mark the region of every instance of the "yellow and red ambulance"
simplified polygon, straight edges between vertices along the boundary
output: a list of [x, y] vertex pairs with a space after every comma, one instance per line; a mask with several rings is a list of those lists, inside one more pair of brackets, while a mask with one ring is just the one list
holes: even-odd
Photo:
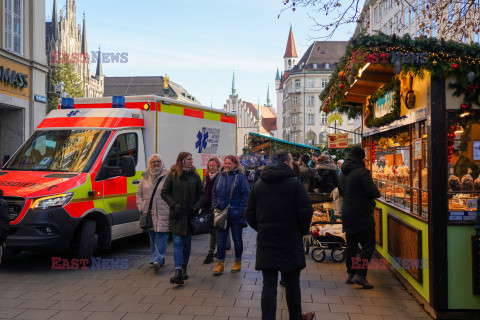
[[80, 258], [90, 258], [96, 248], [108, 249], [112, 240], [143, 232], [138, 223], [139, 213], [136, 207], [136, 193], [142, 172], [146, 169], [146, 159], [152, 154], [157, 153], [161, 155], [166, 166], [174, 165], [179, 152], [186, 151], [192, 153], [195, 165], [200, 175], [204, 175], [209, 157], [223, 157], [230, 154], [236, 154], [236, 115], [232, 113], [158, 96], [120, 96], [97, 98], [63, 98], [58, 110], [51, 111], [25, 143], [15, 153], [0, 172], [0, 185], [9, 206], [11, 229], [6, 246], [14, 251], [77, 248]]

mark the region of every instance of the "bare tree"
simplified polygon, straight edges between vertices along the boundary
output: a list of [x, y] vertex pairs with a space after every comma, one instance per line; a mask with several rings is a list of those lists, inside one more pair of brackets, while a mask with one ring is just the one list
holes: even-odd
[[[383, 31], [379, 29], [371, 30], [375, 22], [381, 21], [382, 17], [382, 8], [389, 12], [392, 10], [400, 14], [399, 19], [388, 27], [389, 32], [400, 34], [407, 33], [405, 29], [410, 26], [410, 21], [416, 20], [415, 36], [434, 36], [438, 34], [447, 39], [454, 39], [466, 42], [472, 40], [473, 35], [480, 35], [480, 0], [348, 0], [344, 1], [336, 0], [283, 0], [284, 7], [278, 15], [288, 10], [294, 11], [299, 8], [311, 9], [309, 16], [312, 20], [313, 25], [312, 30], [318, 33], [318, 38], [326, 39], [331, 38], [340, 26], [356, 24], [356, 33], [362, 32]], [[393, 21], [382, 21], [387, 24]], [[373, 10], [379, 10], [378, 14]]]

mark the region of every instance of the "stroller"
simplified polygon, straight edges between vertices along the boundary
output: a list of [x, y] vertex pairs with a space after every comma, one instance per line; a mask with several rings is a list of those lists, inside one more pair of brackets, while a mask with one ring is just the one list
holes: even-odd
[[313, 193], [309, 193], [309, 197], [314, 209], [314, 213], [310, 227], [309, 234], [303, 237], [305, 254], [308, 255], [312, 246], [311, 255], [312, 259], [317, 262], [322, 262], [326, 257], [326, 249], [331, 250], [331, 257], [334, 262], [343, 262], [345, 258], [346, 241], [341, 225], [341, 218], [335, 215], [331, 205], [332, 199], [329, 194]]

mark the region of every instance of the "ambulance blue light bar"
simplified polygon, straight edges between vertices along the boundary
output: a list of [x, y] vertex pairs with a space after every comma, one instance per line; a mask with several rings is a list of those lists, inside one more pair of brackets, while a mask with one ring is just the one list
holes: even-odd
[[112, 96], [112, 108], [125, 108], [125, 96], [116, 95], [118, 96]]
[[74, 98], [72, 98], [62, 97], [61, 102], [61, 109], [74, 109]]

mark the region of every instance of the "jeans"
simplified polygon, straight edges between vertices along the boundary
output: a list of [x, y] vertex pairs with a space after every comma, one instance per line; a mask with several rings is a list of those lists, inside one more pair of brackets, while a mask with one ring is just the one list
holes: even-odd
[[[262, 270], [263, 276], [263, 284], [261, 300], [262, 320], [276, 320], [277, 298], [278, 270]], [[282, 274], [283, 279], [286, 283], [285, 287], [286, 293], [286, 300], [289, 312], [289, 320], [301, 320], [302, 318], [301, 300], [300, 279], [300, 270], [290, 271]]]
[[[347, 245], [345, 253], [346, 259], [347, 273], [357, 274], [360, 276], [366, 277], [368, 269], [368, 263], [363, 261], [367, 261], [369, 262], [373, 254], [375, 247], [375, 227], [356, 233], [346, 233], [346, 239]], [[356, 269], [352, 268], [352, 258], [357, 257], [358, 242], [362, 247], [360, 255], [360, 267]]]
[[191, 251], [191, 236], [184, 236], [172, 234], [173, 240], [174, 262], [174, 269], [181, 269], [183, 265], [188, 265], [190, 255]]
[[169, 236], [169, 232], [156, 232], [153, 230], [148, 230], [150, 238], [151, 256], [150, 261], [150, 265], [157, 261], [162, 267], [165, 262], [165, 257], [167, 246], [167, 241]]
[[215, 249], [217, 245], [217, 230], [213, 229], [211, 233], [210, 232], [210, 237], [209, 250], [208, 255], [213, 255], [215, 251]]
[[226, 253], [227, 237], [229, 237], [229, 230], [231, 229], [235, 252], [235, 261], [242, 261], [243, 247], [243, 238], [242, 240], [243, 226], [240, 224], [230, 224], [230, 222], [225, 230], [218, 230], [217, 255], [217, 261], [224, 261]]

